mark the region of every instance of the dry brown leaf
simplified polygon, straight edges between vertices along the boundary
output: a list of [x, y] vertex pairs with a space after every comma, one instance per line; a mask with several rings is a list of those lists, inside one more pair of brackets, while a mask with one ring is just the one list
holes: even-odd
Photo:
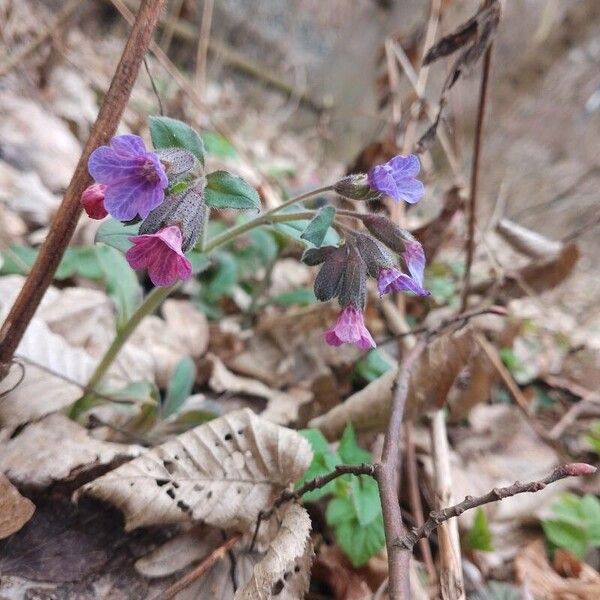
[[76, 492], [76, 497], [86, 494], [111, 503], [124, 512], [127, 530], [149, 525], [194, 521], [202, 521], [214, 526], [244, 530], [255, 522], [258, 512], [268, 507], [275, 496], [304, 473], [313, 458], [309, 443], [297, 432], [278, 426], [255, 415], [248, 409], [236, 411], [197, 427], [155, 448], [151, 451], [84, 486]]
[[198, 358], [204, 354], [208, 345], [209, 328], [206, 317], [192, 306], [189, 301], [181, 300], [167, 300], [162, 309], [164, 320], [154, 315], [145, 318], [124, 347], [125, 351], [130, 350], [148, 354], [152, 360], [157, 384], [162, 388], [166, 388], [176, 364], [186, 356]]
[[29, 424], [17, 435], [0, 443], [0, 469], [15, 483], [21, 487], [39, 490], [48, 487], [53, 483], [73, 479], [84, 472], [96, 467], [109, 465], [117, 461], [137, 456], [141, 453], [141, 447], [100, 441], [91, 437], [86, 429], [60, 414], [52, 414], [38, 422]]
[[[38, 318], [33, 318], [17, 350], [15, 358], [28, 359], [46, 368], [42, 369], [23, 361], [25, 373], [23, 380], [15, 387], [17, 374], [15, 368], [12, 375], [2, 383], [2, 390], [12, 390], [0, 400], [0, 426], [17, 426], [31, 421], [71, 405], [82, 395], [82, 386], [86, 383], [94, 368], [95, 362], [88, 353], [67, 343], [62, 337], [51, 332], [47, 325]], [[50, 369], [55, 375], [44, 369]]]
[[600, 598], [600, 574], [589, 565], [582, 563], [582, 568], [578, 577], [562, 577], [552, 567], [547, 558], [545, 546], [543, 540], [537, 540], [523, 549], [517, 556], [514, 561], [517, 580], [524, 585], [534, 597], [549, 600], [590, 600], [594, 598]]
[[504, 218], [497, 223], [496, 230], [501, 237], [514, 249], [523, 254], [532, 258], [542, 259], [557, 255], [562, 249], [562, 243], [545, 237], [538, 233], [508, 219]]
[[293, 504], [288, 507], [282, 521], [281, 527], [269, 547], [265, 556], [254, 568], [252, 577], [234, 596], [235, 600], [269, 600], [275, 597], [282, 600], [298, 600], [303, 598], [308, 590], [310, 579], [310, 568], [313, 552], [310, 539], [311, 521], [306, 509], [297, 504]]
[[[556, 256], [533, 262], [518, 270], [506, 272], [506, 281], [494, 292], [496, 296], [501, 296], [511, 298], [518, 298], [528, 294], [540, 294], [561, 284], [570, 274], [579, 258], [580, 254], [577, 244], [567, 244]], [[491, 279], [482, 282], [470, 288], [471, 293], [484, 294], [494, 286], [497, 280]]]
[[[473, 345], [473, 338], [470, 330], [465, 330], [439, 337], [427, 347], [414, 368], [411, 377], [406, 412], [409, 418], [427, 411], [443, 406], [447, 395], [456, 377], [468, 361]], [[325, 414], [310, 421], [308, 426], [320, 429], [328, 439], [339, 439], [348, 421], [358, 430], [371, 430], [383, 427], [388, 421], [391, 399], [391, 393], [397, 370], [391, 369], [378, 379], [374, 381]]]
[[35, 505], [27, 498], [22, 496], [2, 472], [0, 472], [0, 539], [3, 539], [18, 531], [32, 516], [35, 510]]
[[267, 405], [261, 416], [270, 421], [281, 424], [287, 424], [297, 420], [300, 406], [311, 400], [312, 396], [309, 392], [301, 393], [294, 395], [271, 388], [257, 380], [239, 376], [229, 371], [220, 359], [212, 354], [208, 358], [212, 365], [212, 371], [209, 381], [210, 386], [215, 392], [234, 394], [245, 394], [266, 399]]

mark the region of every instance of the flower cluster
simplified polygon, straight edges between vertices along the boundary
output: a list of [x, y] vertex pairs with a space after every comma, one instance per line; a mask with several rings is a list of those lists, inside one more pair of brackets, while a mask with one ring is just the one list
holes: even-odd
[[[315, 294], [318, 299], [324, 301], [337, 297], [342, 310], [333, 326], [324, 333], [327, 344], [338, 346], [344, 343], [352, 343], [362, 349], [374, 348], [376, 344], [365, 326], [363, 315], [366, 297], [366, 282], [369, 275], [376, 280], [380, 296], [393, 291], [409, 292], [419, 296], [429, 296], [423, 284], [425, 256], [422, 246], [408, 231], [399, 228], [386, 217], [378, 215], [361, 215], [361, 219], [369, 233], [351, 233], [340, 247], [329, 246], [306, 250], [302, 260], [309, 265], [322, 265], [315, 281]], [[367, 200], [385, 194], [398, 201], [403, 199], [410, 203], [417, 202], [424, 194], [424, 184], [415, 178], [421, 168], [417, 156], [395, 156], [387, 164], [375, 166], [367, 175], [355, 175], [344, 178], [333, 187], [338, 193], [353, 199]]]
[[84, 191], [80, 201], [88, 216], [93, 219], [101, 219], [109, 215], [118, 220], [128, 222], [142, 219], [138, 235], [128, 238], [133, 245], [126, 253], [126, 258], [133, 269], [146, 269], [153, 284], [157, 286], [169, 286], [180, 280], [188, 279], [192, 273], [192, 265], [184, 253], [194, 246], [204, 223], [206, 210], [203, 198], [204, 178], [190, 180], [183, 192], [168, 194], [169, 185], [185, 179], [187, 173], [192, 172], [198, 162], [192, 153], [178, 148], [167, 149], [156, 152], [147, 150], [143, 140], [137, 135], [120, 135], [112, 138], [109, 146], [102, 146], [93, 151], [88, 162], [88, 169], [95, 182]]

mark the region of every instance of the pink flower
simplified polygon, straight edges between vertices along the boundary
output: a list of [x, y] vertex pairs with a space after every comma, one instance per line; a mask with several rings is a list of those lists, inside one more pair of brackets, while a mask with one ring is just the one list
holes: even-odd
[[362, 349], [374, 348], [376, 344], [367, 328], [365, 326], [362, 312], [353, 305], [348, 305], [342, 310], [333, 326], [325, 332], [324, 336], [327, 343], [332, 346], [339, 346], [344, 343], [353, 343], [358, 347]]
[[192, 265], [182, 251], [182, 235], [179, 227], [172, 225], [161, 229], [156, 233], [139, 235], [128, 238], [135, 245], [126, 252], [126, 258], [132, 269], [142, 269], [147, 268], [149, 276], [153, 284], [160, 287], [170, 286], [178, 280], [188, 279], [192, 273]]
[[85, 211], [89, 218], [97, 220], [100, 220], [109, 215], [104, 205], [104, 196], [107, 185], [95, 183], [87, 187], [82, 194], [80, 201]]

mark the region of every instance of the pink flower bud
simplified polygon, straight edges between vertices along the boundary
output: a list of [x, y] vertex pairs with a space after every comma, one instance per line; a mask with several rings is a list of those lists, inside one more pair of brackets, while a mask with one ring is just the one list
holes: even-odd
[[594, 466], [584, 463], [571, 463], [564, 466], [565, 472], [570, 476], [585, 476], [594, 474], [598, 470]]
[[82, 194], [80, 201], [84, 210], [90, 219], [100, 220], [107, 216], [108, 213], [104, 205], [104, 196], [107, 185], [95, 183], [86, 188]]

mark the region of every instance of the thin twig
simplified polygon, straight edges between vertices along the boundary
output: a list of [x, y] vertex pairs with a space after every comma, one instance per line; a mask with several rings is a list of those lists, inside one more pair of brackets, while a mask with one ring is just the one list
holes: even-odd
[[238, 542], [241, 537], [241, 533], [236, 533], [227, 538], [223, 543], [191, 570], [167, 589], [154, 596], [151, 600], [171, 600], [176, 597], [179, 593], [199, 578], [209, 570], [228, 553], [231, 548]]
[[363, 463], [358, 465], [337, 465], [334, 470], [326, 475], [317, 477], [307, 482], [295, 491], [284, 490], [275, 501], [269, 510], [259, 512], [252, 540], [250, 546], [250, 550], [254, 547], [260, 526], [261, 522], [268, 519], [272, 516], [276, 509], [285, 503], [293, 500], [297, 500], [307, 493], [323, 487], [332, 481], [346, 474], [375, 476], [376, 465]]
[[410, 587], [409, 572], [411, 552], [407, 550], [394, 545], [393, 541], [404, 536], [407, 532], [402, 520], [402, 516], [398, 498], [398, 490], [400, 455], [400, 432], [409, 386], [410, 375], [412, 368], [425, 348], [425, 340], [420, 340], [412, 349], [398, 370], [398, 374], [392, 392], [392, 403], [389, 421], [384, 443], [382, 462], [376, 466], [375, 474], [379, 489], [381, 501], [388, 557], [389, 593], [391, 600], [410, 599]]
[[144, 57], [143, 62], [146, 71], [150, 81], [153, 92], [157, 100], [160, 115], [164, 117], [164, 111], [161, 98], [157, 87], [154, 79], [151, 73], [146, 57]]
[[394, 541], [393, 545], [406, 550], [411, 550], [419, 539], [427, 537], [442, 523], [452, 518], [459, 516], [468, 510], [490, 503], [523, 493], [534, 493], [543, 489], [548, 485], [562, 479], [569, 477], [588, 476], [596, 473], [596, 467], [583, 463], [572, 463], [557, 467], [551, 474], [541, 480], [526, 483], [516, 482], [510, 486], [499, 488], [495, 488], [480, 497], [466, 496], [462, 502], [439, 511], [432, 511], [423, 526], [414, 529], [409, 533]]
[[[415, 449], [413, 434], [413, 422], [404, 423], [406, 463], [406, 478], [411, 509], [418, 527], [424, 523], [424, 516], [419, 487]], [[434, 582], [437, 578], [437, 572], [433, 560], [429, 542], [426, 538], [422, 538], [419, 542], [420, 548], [429, 578]]]
[[6, 369], [32, 317], [51, 282], [73, 233], [81, 211], [80, 200], [81, 195], [90, 182], [87, 166], [89, 156], [93, 150], [107, 142], [116, 130], [130, 95], [160, 13], [162, 0], [145, 0], [139, 10], [126, 45], [89, 137], [63, 199], [29, 275], [0, 331], [0, 379], [6, 374]]
[[69, 0], [63, 7], [53, 22], [39, 32], [31, 42], [19, 51], [15, 52], [0, 65], [0, 77], [5, 75], [16, 67], [22, 67], [26, 59], [45, 43], [46, 40], [56, 33], [57, 30], [69, 19], [82, 4], [81, 0]]
[[203, 97], [206, 81], [207, 56], [210, 39], [210, 32], [212, 24], [212, 19], [214, 4], [214, 0], [204, 0], [203, 5], [202, 19], [200, 29], [196, 58], [196, 71], [195, 76], [196, 82], [196, 86], [200, 95]]
[[490, 69], [493, 46], [493, 41], [485, 52], [482, 70], [478, 111], [476, 124], [474, 148], [472, 165], [467, 237], [465, 274], [461, 298], [461, 306], [460, 311], [464, 312], [467, 307], [471, 270], [475, 247], [475, 233], [477, 213], [478, 186], [481, 152], [483, 138], [484, 120], [488, 94]]

